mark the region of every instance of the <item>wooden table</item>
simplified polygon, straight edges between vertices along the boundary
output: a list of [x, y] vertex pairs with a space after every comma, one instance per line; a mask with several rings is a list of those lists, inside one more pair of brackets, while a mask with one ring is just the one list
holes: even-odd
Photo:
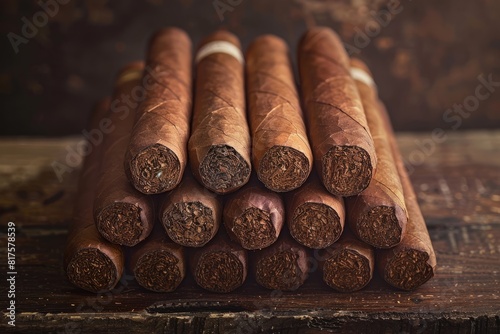
[[[64, 161], [68, 146], [74, 145], [78, 138], [48, 139], [0, 139], [0, 200], [2, 272], [7, 272], [6, 245], [7, 221], [16, 223], [16, 330], [24, 333], [43, 332], [66, 333], [146, 333], [153, 332], [176, 333], [252, 333], [256, 332], [315, 333], [319, 331], [425, 333], [500, 333], [500, 132], [448, 132], [445, 143], [433, 143], [431, 133], [406, 133], [397, 135], [403, 155], [416, 166], [409, 169], [431, 234], [438, 259], [438, 269], [435, 278], [414, 292], [397, 291], [386, 286], [378, 277], [365, 289], [357, 293], [341, 294], [328, 289], [315, 273], [297, 293], [285, 293], [266, 291], [250, 281], [234, 293], [226, 294], [207, 293], [194, 286], [189, 278], [175, 293], [160, 294], [144, 291], [127, 275], [113, 292], [97, 295], [77, 290], [66, 281], [62, 266], [62, 255], [75, 192], [77, 171], [65, 174], [60, 183], [50, 166], [53, 161]], [[7, 324], [6, 301], [7, 290], [2, 282], [2, 304], [3, 316], [0, 332], [11, 329]]]

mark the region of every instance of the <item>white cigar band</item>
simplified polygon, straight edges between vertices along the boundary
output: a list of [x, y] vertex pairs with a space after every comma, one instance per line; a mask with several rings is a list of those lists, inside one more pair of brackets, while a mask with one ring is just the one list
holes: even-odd
[[372, 77], [365, 71], [359, 68], [353, 67], [351, 67], [350, 70], [351, 77], [355, 80], [359, 81], [363, 83], [376, 89], [377, 89], [377, 87]]
[[244, 63], [244, 59], [243, 55], [241, 51], [238, 47], [231, 43], [226, 41], [214, 41], [207, 44], [201, 48], [198, 52], [196, 56], [195, 62], [198, 63], [204, 58], [212, 54], [217, 53], [224, 53], [234, 57], [242, 64]]

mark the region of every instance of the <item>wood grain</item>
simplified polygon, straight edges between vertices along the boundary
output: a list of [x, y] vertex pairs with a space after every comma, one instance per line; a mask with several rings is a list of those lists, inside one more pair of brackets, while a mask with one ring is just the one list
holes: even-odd
[[[97, 295], [78, 290], [65, 281], [62, 265], [62, 249], [66, 236], [66, 225], [70, 216], [76, 180], [72, 174], [60, 183], [49, 168], [51, 160], [64, 153], [66, 145], [76, 142], [77, 138], [54, 140], [23, 140], [21, 145], [6, 139], [0, 140], [0, 157], [8, 153], [9, 159], [0, 160], [0, 171], [10, 171], [0, 175], [0, 221], [14, 220], [17, 226], [17, 332], [28, 333], [35, 331], [60, 332], [125, 331], [131, 333], [153, 332], [174, 333], [249, 333], [260, 332], [315, 333], [325, 330], [348, 333], [354, 332], [461, 333], [498, 333], [500, 329], [499, 311], [500, 297], [500, 160], [498, 153], [500, 131], [484, 132], [449, 133], [445, 142], [435, 146], [434, 152], [420, 164], [409, 169], [431, 236], [440, 265], [434, 278], [414, 292], [402, 292], [391, 289], [377, 275], [367, 288], [355, 293], [343, 294], [331, 290], [321, 280], [319, 271], [312, 272], [310, 279], [295, 293], [264, 290], [252, 278], [233, 293], [223, 295], [205, 292], [188, 277], [174, 293], [161, 294], [145, 291], [127, 274], [116, 289], [107, 294]], [[416, 142], [430, 138], [430, 133], [404, 133], [397, 136], [405, 160], [418, 146]], [[1, 234], [2, 259], [0, 269], [5, 273], [5, 234]], [[44, 205], [48, 198], [60, 190], [64, 194]], [[7, 328], [4, 312], [0, 332]], [[34, 161], [30, 167], [25, 161]]]

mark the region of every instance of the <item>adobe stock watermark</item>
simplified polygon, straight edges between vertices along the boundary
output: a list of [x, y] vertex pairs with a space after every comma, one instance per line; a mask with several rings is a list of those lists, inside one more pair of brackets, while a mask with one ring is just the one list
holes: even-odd
[[354, 29], [355, 33], [353, 39], [352, 44], [344, 43], [344, 47], [349, 55], [360, 54], [362, 49], [366, 48], [372, 41], [375, 38], [381, 33], [382, 29], [388, 26], [393, 21], [395, 17], [403, 11], [404, 7], [399, 0], [390, 0], [387, 4], [385, 9], [381, 9], [377, 11], [370, 11], [370, 15], [371, 19], [365, 23], [363, 29], [356, 27]]
[[223, 22], [225, 18], [224, 16], [226, 12], [233, 12], [235, 8], [245, 1], [243, 0], [214, 0], [212, 4], [221, 22]]
[[35, 12], [30, 21], [25, 15], [21, 19], [22, 24], [21, 31], [21, 35], [11, 32], [6, 35], [16, 55], [19, 51], [19, 47], [23, 44], [26, 44], [38, 34], [39, 29], [47, 25], [49, 21], [49, 17], [52, 18], [58, 14], [61, 5], [66, 5], [72, 0], [40, 0], [38, 3], [42, 10]]
[[[59, 181], [62, 182], [65, 174], [70, 173], [80, 166], [86, 156], [87, 156], [93, 151], [94, 147], [101, 145], [106, 135], [111, 133], [115, 130], [116, 126], [110, 118], [104, 117], [99, 122], [98, 127], [88, 130], [86, 129], [81, 132], [84, 137], [75, 144], [66, 146], [66, 153], [64, 161], [53, 161], [51, 165]], [[158, 81], [155, 77], [155, 72], [148, 66], [146, 66], [143, 78], [141, 84], [135, 87], [131, 90], [130, 95], [123, 94], [119, 97], [114, 99], [109, 106], [112, 113], [120, 114], [119, 120], [125, 120], [146, 97], [146, 92], [151, 89], [153, 84]]]
[[496, 90], [500, 85], [500, 81], [494, 81], [492, 73], [487, 76], [480, 74], [477, 78], [479, 83], [475, 88], [474, 93], [467, 96], [463, 99], [462, 103], [456, 103], [451, 107], [444, 111], [442, 118], [445, 123], [450, 124], [450, 128], [446, 130], [442, 128], [438, 127], [433, 130], [430, 137], [424, 140], [415, 140], [416, 148], [411, 151], [407, 158], [403, 158], [408, 174], [411, 175], [414, 171], [416, 167], [422, 165], [430, 155], [431, 156], [436, 150], [437, 145], [444, 143], [448, 138], [448, 133], [459, 129], [462, 125], [465, 119], [468, 119], [474, 111], [478, 109], [482, 101], [487, 100]]

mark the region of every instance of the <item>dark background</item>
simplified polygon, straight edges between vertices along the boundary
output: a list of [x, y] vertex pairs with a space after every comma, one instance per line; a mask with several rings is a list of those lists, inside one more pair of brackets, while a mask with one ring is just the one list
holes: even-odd
[[[298, 40], [308, 26], [326, 25], [335, 29], [347, 44], [354, 47], [359, 46], [353, 53], [366, 61], [371, 68], [379, 88], [379, 94], [388, 107], [397, 130], [431, 130], [439, 126], [448, 131], [453, 123], [444, 123], [443, 116], [446, 110], [475, 92], [479, 74], [492, 75], [495, 81], [500, 81], [500, 0], [451, 0], [399, 1], [401, 12], [395, 15], [385, 27], [379, 24], [380, 32], [370, 37], [368, 43], [355, 42], [360, 32], [377, 26], [373, 14], [386, 9], [388, 0], [344, 0], [340, 1], [272, 0], [150, 0], [146, 1], [64, 0], [55, 16], [24, 44], [20, 44], [16, 55], [7, 35], [12, 32], [22, 37], [23, 17], [33, 23], [33, 15], [42, 10], [39, 1], [44, 3], [57, 0], [22, 1], [18, 0], [1, 0], [0, 5], [2, 34], [0, 76], [0, 135], [62, 135], [78, 133], [84, 128], [90, 108], [99, 98], [110, 94], [115, 73], [122, 66], [130, 61], [143, 58], [149, 37], [154, 30], [166, 26], [177, 26], [187, 30], [196, 46], [202, 37], [220, 27], [226, 28], [239, 35], [245, 48], [253, 38], [264, 33], [276, 34], [288, 41], [294, 57]], [[459, 129], [500, 127], [500, 86], [463, 121]], [[214, 4], [225, 4], [230, 7], [220, 18]]]

